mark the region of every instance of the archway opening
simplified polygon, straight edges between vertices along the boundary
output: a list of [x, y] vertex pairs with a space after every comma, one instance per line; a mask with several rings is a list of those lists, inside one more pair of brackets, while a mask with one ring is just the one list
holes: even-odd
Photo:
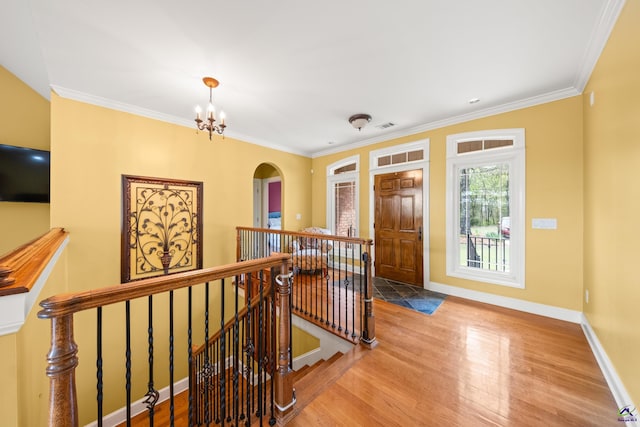
[[282, 229], [283, 201], [283, 194], [282, 177], [278, 168], [271, 164], [267, 163], [263, 163], [258, 166], [254, 172], [253, 181], [253, 226], [260, 228]]

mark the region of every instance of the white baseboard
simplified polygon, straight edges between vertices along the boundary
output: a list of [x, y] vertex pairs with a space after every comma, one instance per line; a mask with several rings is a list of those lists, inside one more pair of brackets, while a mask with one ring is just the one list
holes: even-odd
[[[103, 427], [114, 427], [126, 421], [126, 406], [103, 417]], [[145, 398], [144, 397], [131, 404], [131, 416], [133, 417], [148, 410], [144, 402]], [[188, 389], [189, 383], [188, 377], [174, 383], [174, 396]], [[158, 403], [168, 400], [170, 395], [170, 388], [167, 386], [159, 391], [160, 395]], [[86, 427], [97, 427], [97, 421], [94, 421], [86, 425]]]
[[[426, 289], [437, 292], [512, 309], [570, 322], [580, 324], [587, 340], [619, 409], [629, 406], [636, 408], [622, 381], [618, 375], [613, 365], [584, 314], [580, 311], [572, 310], [506, 297], [432, 282], [426, 284]], [[640, 427], [640, 422], [636, 421], [624, 421], [624, 427]], [[635, 418], [640, 419], [636, 414]]]
[[[635, 408], [631, 398], [617, 373], [615, 368], [598, 339], [587, 318], [583, 314], [581, 323], [583, 331], [601, 370], [607, 382], [609, 388], [619, 409], [629, 406]], [[629, 426], [640, 427], [640, 423], [637, 421], [625, 421], [623, 426]]]
[[293, 359], [293, 370], [296, 371], [306, 365], [311, 366], [318, 361], [322, 359], [321, 348], [317, 348], [310, 351]]
[[578, 324], [582, 324], [582, 312], [523, 300], [491, 294], [433, 282], [429, 282], [425, 288], [429, 290], [476, 301], [490, 304], [525, 312], [570, 322]]

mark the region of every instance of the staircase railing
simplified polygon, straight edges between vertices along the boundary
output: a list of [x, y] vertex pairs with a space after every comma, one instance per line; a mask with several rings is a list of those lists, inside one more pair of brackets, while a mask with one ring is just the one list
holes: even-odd
[[371, 249], [373, 244], [372, 240], [315, 233], [297, 232], [261, 228], [237, 227], [237, 260], [246, 260], [258, 258], [270, 253], [280, 253], [289, 255], [288, 268], [294, 273], [292, 289], [292, 312], [297, 315], [329, 331], [353, 342], [373, 346], [377, 344], [375, 334], [375, 320], [373, 310], [373, 290], [371, 266]]
[[[239, 384], [247, 374], [237, 375], [239, 366], [262, 373], [265, 365], [271, 378], [268, 400], [253, 385], [262, 385], [250, 375], [245, 383], [252, 384], [241, 396], [244, 407], [252, 412], [244, 412], [245, 419], [255, 416], [261, 420], [270, 411], [270, 422], [294, 403], [293, 390], [289, 367], [290, 349], [290, 283], [288, 272], [288, 255], [275, 255], [270, 257], [149, 279], [82, 292], [55, 296], [42, 301], [38, 317], [51, 320], [52, 337], [46, 373], [50, 377], [49, 426], [77, 426], [79, 421], [76, 386], [76, 371], [79, 350], [91, 343], [76, 344], [74, 337], [74, 314], [96, 309], [96, 339], [93, 344], [96, 351], [96, 415], [98, 427], [102, 425], [105, 390], [103, 334], [104, 325], [119, 322], [110, 317], [124, 318], [125, 351], [120, 373], [127, 381], [122, 390], [110, 391], [126, 396], [127, 425], [132, 418], [131, 407], [133, 383], [132, 364], [139, 364], [140, 360], [148, 360], [145, 401], [149, 417], [149, 424], [153, 427], [155, 408], [159, 395], [156, 385], [162, 375], [153, 369], [160, 361], [153, 361], [160, 336], [163, 346], [169, 347], [169, 360], [162, 363], [168, 369], [170, 424], [174, 423], [174, 368], [178, 353], [189, 362], [189, 426], [201, 421], [214, 422], [213, 415], [217, 415], [222, 423], [241, 420], [240, 399], [235, 393], [240, 391]], [[279, 267], [280, 273], [275, 292], [261, 280], [260, 290], [243, 312], [236, 301], [233, 313], [225, 313], [225, 281], [238, 281], [240, 277], [260, 276], [262, 271]], [[153, 312], [160, 293], [168, 297], [168, 335], [156, 333], [156, 329], [164, 329], [165, 319], [155, 326]], [[147, 336], [147, 345], [142, 349], [131, 342], [131, 334], [141, 330]], [[193, 348], [197, 330], [204, 333], [204, 356]], [[180, 313], [180, 319], [187, 318], [183, 329], [174, 329], [175, 312]], [[187, 343], [186, 348], [179, 349], [174, 346], [174, 338], [185, 336]], [[275, 336], [275, 309], [278, 309], [277, 350], [273, 342]], [[140, 322], [135, 309], [142, 309], [149, 322]], [[104, 307], [124, 303], [124, 313]], [[185, 288], [186, 298], [174, 298], [174, 292]], [[195, 302], [204, 306], [204, 313], [194, 312]], [[219, 300], [221, 306], [211, 309], [210, 301]], [[204, 413], [196, 410], [197, 402], [204, 403]], [[227, 357], [242, 352], [245, 356], [232, 360]], [[220, 329], [212, 326], [217, 318], [220, 322]], [[213, 342], [217, 357], [209, 351]], [[254, 391], [259, 395], [253, 400], [248, 399]], [[110, 376], [117, 367], [109, 366]], [[269, 346], [262, 341], [269, 336]], [[233, 368], [227, 378], [227, 370]]]

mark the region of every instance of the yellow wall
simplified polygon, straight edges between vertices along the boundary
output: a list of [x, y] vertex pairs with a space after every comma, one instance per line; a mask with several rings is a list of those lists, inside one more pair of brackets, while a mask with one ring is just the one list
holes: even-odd
[[[61, 98], [53, 94], [52, 99], [51, 145], [52, 151], [52, 183], [51, 224], [56, 227], [63, 227], [70, 232], [71, 239], [67, 248], [68, 260], [69, 292], [78, 291], [120, 283], [121, 174], [199, 181], [204, 182], [203, 213], [204, 247], [204, 267], [235, 262], [235, 226], [252, 226], [253, 180], [255, 169], [262, 163], [275, 164], [282, 173], [283, 188], [284, 220], [294, 224], [297, 211], [310, 217], [310, 159], [238, 141], [228, 137], [209, 140], [207, 135], [191, 129]], [[95, 325], [95, 313], [76, 315], [76, 337], [82, 353], [78, 374], [79, 409], [82, 423], [95, 419]], [[105, 356], [107, 390], [112, 387], [122, 390], [123, 379], [109, 374], [123, 358], [123, 324], [114, 320], [105, 331], [105, 347], [110, 351]], [[164, 309], [156, 308], [154, 312], [156, 340], [161, 344], [168, 327]], [[133, 303], [132, 313], [139, 323], [146, 324], [147, 310], [146, 301]], [[106, 413], [123, 406], [122, 393], [105, 395]], [[146, 356], [143, 351], [137, 351], [138, 359], [134, 364], [137, 375], [144, 376]], [[135, 333], [133, 340], [138, 349], [146, 348], [146, 327]], [[160, 365], [157, 370], [156, 388], [167, 386], [166, 370]], [[168, 359], [166, 346], [159, 344], [155, 346], [157, 362]], [[185, 307], [186, 292], [176, 292], [176, 307]], [[167, 301], [165, 297], [154, 297], [154, 307], [167, 307]], [[123, 306], [105, 310], [105, 319], [113, 313], [123, 313]], [[177, 337], [176, 348], [186, 348], [185, 337]], [[138, 399], [146, 390], [139, 386], [134, 392], [134, 400]], [[202, 307], [203, 297], [198, 296], [194, 312]], [[176, 379], [186, 377], [186, 372], [176, 372]], [[220, 294], [212, 291], [212, 300]], [[183, 357], [176, 354], [176, 363]]]
[[[583, 204], [582, 171], [582, 102], [580, 96], [568, 99], [475, 120], [337, 154], [320, 157], [313, 160], [313, 195], [322, 195], [313, 199], [314, 225], [325, 224], [326, 200], [326, 167], [337, 160], [360, 153], [360, 228], [362, 236], [367, 236], [369, 229], [369, 198], [372, 185], [369, 181], [369, 152], [383, 147], [430, 138], [430, 175], [424, 182], [429, 191], [430, 217], [430, 277], [425, 280], [575, 310], [581, 310], [582, 278], [582, 208]], [[446, 146], [446, 135], [500, 128], [526, 128], [526, 289], [518, 289], [454, 278], [446, 276], [445, 229]], [[531, 218], [552, 217], [558, 220], [558, 230], [531, 230]]]
[[[640, 165], [640, 82], [638, 75], [640, 56], [637, 49], [640, 44], [640, 4], [636, 1], [627, 1], [625, 6], [584, 92], [585, 180], [585, 216], [584, 237], [585, 289], [589, 291], [589, 303], [584, 305], [584, 312], [635, 403], [640, 402], [640, 378], [638, 360], [640, 349], [640, 313], [638, 306], [640, 296], [639, 275], [635, 268], [638, 263], [639, 246], [637, 237], [640, 202], [638, 187], [638, 169]], [[590, 96], [593, 91], [595, 104], [590, 107]]]
[[[12, 145], [47, 150], [49, 149], [49, 140], [50, 118], [49, 102], [0, 65], [0, 144]], [[0, 256], [37, 237], [49, 230], [49, 203], [34, 203], [0, 202]]]
[[[235, 225], [252, 225], [252, 178], [260, 163], [276, 164], [283, 175], [283, 220], [291, 230], [309, 225], [326, 226], [326, 165], [345, 157], [360, 153], [360, 227], [363, 237], [369, 237], [369, 192], [368, 153], [373, 149], [430, 138], [430, 281], [576, 310], [584, 310], [635, 402], [640, 399], [640, 385], [635, 354], [640, 350], [640, 315], [634, 305], [640, 298], [634, 267], [638, 250], [634, 233], [639, 205], [634, 172], [640, 162], [640, 103], [640, 85], [636, 71], [640, 69], [638, 16], [640, 5], [628, 1], [585, 91], [585, 95], [434, 130], [312, 160], [231, 139], [209, 141], [207, 136], [194, 130], [52, 96], [51, 111], [52, 183], [51, 226], [69, 229], [72, 242], [39, 299], [66, 290], [77, 291], [119, 283], [121, 175], [126, 174], [204, 181], [204, 265], [211, 266], [234, 261]], [[445, 270], [445, 143], [448, 134], [511, 127], [525, 127], [527, 156], [526, 243], [526, 289], [520, 290], [447, 277]], [[0, 394], [0, 410], [7, 425], [42, 425], [47, 395], [44, 358], [49, 345], [48, 322], [36, 319], [34, 311], [19, 334], [0, 337], [0, 374], [3, 384]], [[0, 143], [49, 149], [49, 104], [0, 66]], [[82, 424], [95, 419], [94, 321], [92, 315], [77, 316], [77, 339], [81, 347], [78, 383]], [[4, 224], [0, 254], [49, 228], [48, 212], [30, 211], [31, 206], [0, 204], [0, 223]], [[122, 362], [120, 323], [104, 336], [111, 348], [106, 359]], [[531, 218], [557, 217], [559, 230], [531, 230]], [[107, 395], [107, 412], [122, 406], [122, 400]], [[146, 322], [146, 307], [134, 304], [136, 320]], [[135, 344], [144, 348], [146, 338], [142, 332], [134, 337]], [[590, 303], [582, 305], [584, 288], [590, 291]], [[41, 117], [25, 128], [23, 117]], [[595, 92], [595, 106], [589, 107], [589, 93]], [[158, 322], [159, 333], [166, 331], [163, 317]], [[20, 227], [5, 226], [20, 217]], [[166, 377], [160, 376], [158, 387], [166, 385]], [[166, 298], [158, 298], [156, 303], [166, 306]], [[176, 300], [184, 301], [185, 295], [177, 293]], [[122, 379], [108, 379], [119, 386]], [[302, 220], [295, 220], [296, 213], [302, 213]]]
[[0, 411], [3, 415], [3, 422], [8, 426], [18, 426], [18, 386], [17, 353], [16, 334], [0, 336], [0, 376], [2, 383], [0, 390]]

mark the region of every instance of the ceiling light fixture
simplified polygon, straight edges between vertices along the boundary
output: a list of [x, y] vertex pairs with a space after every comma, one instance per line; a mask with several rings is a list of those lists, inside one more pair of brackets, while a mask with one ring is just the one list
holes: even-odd
[[219, 81], [211, 77], [204, 77], [203, 80], [204, 84], [209, 88], [210, 93], [209, 100], [209, 104], [207, 110], [206, 117], [204, 120], [200, 117], [202, 111], [199, 105], [196, 108], [196, 120], [198, 130], [207, 130], [209, 134], [209, 138], [211, 141], [214, 131], [222, 136], [226, 127], [225, 122], [225, 116], [224, 112], [220, 111], [220, 124], [215, 124], [216, 121], [215, 116], [215, 109], [212, 102], [212, 90], [219, 85]]
[[368, 123], [370, 122], [372, 118], [370, 115], [366, 114], [356, 114], [351, 116], [348, 120], [351, 125], [359, 131]]
[[473, 98], [468, 101], [470, 105], [471, 104], [474, 104], [479, 102], [481, 100], [478, 98]]

